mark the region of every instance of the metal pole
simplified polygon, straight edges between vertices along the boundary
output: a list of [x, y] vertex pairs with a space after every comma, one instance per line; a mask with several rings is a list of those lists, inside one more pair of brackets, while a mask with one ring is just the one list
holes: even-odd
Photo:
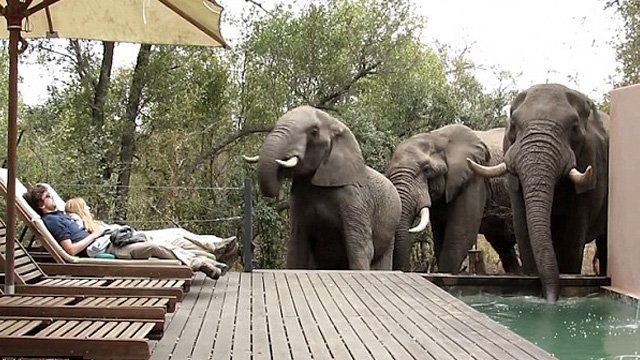
[[252, 237], [253, 239], [252, 230], [252, 182], [250, 178], [245, 178], [244, 183], [244, 232], [243, 236], [244, 240], [243, 252], [244, 272], [252, 272], [253, 268], [252, 257]]

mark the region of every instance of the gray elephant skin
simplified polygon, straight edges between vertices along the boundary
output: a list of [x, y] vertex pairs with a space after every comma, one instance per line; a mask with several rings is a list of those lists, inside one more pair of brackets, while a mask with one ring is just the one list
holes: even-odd
[[549, 303], [555, 303], [559, 295], [559, 273], [580, 273], [585, 243], [595, 239], [601, 268], [606, 274], [607, 244], [608, 147], [608, 115], [598, 110], [592, 101], [579, 92], [559, 84], [539, 84], [518, 94], [511, 104], [510, 118], [504, 140], [504, 163], [493, 167], [483, 167], [470, 164], [478, 173], [488, 176], [499, 176], [508, 172], [507, 182], [513, 210], [514, 228], [524, 272], [528, 274], [538, 274], [541, 280], [544, 296]]
[[[386, 173], [398, 191], [402, 204], [401, 220], [397, 230], [394, 254], [394, 269], [406, 271], [410, 270], [409, 260], [412, 243], [408, 232], [423, 231], [429, 218], [431, 225], [438, 271], [457, 273], [470, 248], [475, 244], [479, 231], [483, 231], [487, 239], [500, 255], [504, 268], [510, 272], [519, 272], [519, 266], [514, 248], [515, 240], [512, 230], [509, 198], [502, 179], [488, 180], [473, 173], [466, 163], [466, 159], [470, 158], [483, 164], [490, 164], [502, 161], [502, 135], [505, 129], [496, 129], [484, 132], [475, 132], [463, 125], [448, 125], [431, 132], [415, 135], [399, 144], [393, 155]], [[420, 223], [413, 229], [409, 229], [416, 218], [420, 218]], [[492, 154], [498, 158], [492, 160]]]
[[289, 197], [291, 225], [291, 233], [288, 245], [287, 268], [316, 269], [390, 270], [392, 266], [395, 229], [400, 218], [400, 199], [391, 182], [380, 173], [366, 166], [357, 140], [347, 126], [327, 113], [309, 106], [301, 106], [287, 112], [277, 122], [274, 129], [267, 135], [260, 152], [257, 169], [260, 191], [265, 196], [274, 197], [279, 194], [282, 179], [289, 177], [292, 181]]

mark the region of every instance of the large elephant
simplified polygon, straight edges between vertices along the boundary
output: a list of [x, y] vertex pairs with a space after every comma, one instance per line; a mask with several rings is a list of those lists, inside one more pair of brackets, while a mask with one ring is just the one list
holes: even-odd
[[[394, 268], [405, 271], [410, 270], [409, 258], [412, 244], [408, 233], [423, 231], [430, 220], [434, 239], [435, 253], [439, 271], [457, 273], [470, 248], [474, 245], [480, 229], [499, 254], [505, 269], [510, 272], [518, 272], [519, 266], [514, 248], [515, 241], [510, 224], [509, 200], [503, 181], [496, 179], [488, 180], [474, 174], [467, 165], [466, 157], [485, 164], [502, 162], [502, 135], [504, 128], [483, 132], [475, 132], [463, 125], [449, 125], [433, 131], [416, 135], [402, 142], [395, 150], [386, 173], [398, 191], [402, 204], [402, 215], [396, 234], [394, 257]], [[409, 229], [416, 217], [421, 219], [416, 227]], [[499, 158], [492, 160], [491, 154]]]
[[400, 199], [391, 182], [381, 174], [365, 165], [358, 142], [347, 126], [327, 113], [309, 106], [302, 106], [289, 111], [280, 118], [263, 143], [257, 166], [259, 186], [263, 195], [273, 197], [279, 194], [282, 178], [292, 178], [290, 196], [291, 234], [288, 246], [287, 268], [382, 270], [391, 270], [393, 257], [394, 233], [400, 217]]
[[478, 166], [474, 161], [468, 162], [475, 172], [488, 176], [498, 176], [509, 173], [507, 178], [514, 218], [514, 228], [524, 272], [530, 274], [539, 273], [547, 302], [554, 303], [559, 295], [559, 273], [580, 273], [585, 242], [596, 239], [601, 268], [606, 272], [606, 233], [608, 181], [608, 115], [596, 109], [594, 103], [581, 93], [558, 84], [540, 84], [518, 94], [511, 104], [510, 118], [504, 140], [504, 163], [491, 167]]

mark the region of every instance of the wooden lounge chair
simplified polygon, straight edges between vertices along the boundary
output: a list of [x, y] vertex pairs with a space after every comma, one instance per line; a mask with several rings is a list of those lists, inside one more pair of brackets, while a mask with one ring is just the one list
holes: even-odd
[[[82, 276], [127, 276], [182, 279], [189, 285], [193, 274], [192, 270], [188, 266], [181, 264], [179, 260], [161, 259], [136, 260], [124, 259], [106, 259], [86, 258], [69, 255], [52, 236], [44, 224], [39, 214], [33, 210], [23, 197], [27, 190], [21, 182], [16, 181], [16, 204], [19, 216], [22, 220], [36, 236], [53, 259], [56, 264], [42, 264], [42, 268], [50, 274]], [[6, 169], [0, 168], [0, 192], [3, 196], [7, 190], [7, 174]], [[58, 195], [57, 199], [61, 200]]]
[[148, 359], [150, 355], [149, 344], [145, 339], [157, 324], [146, 321], [127, 321], [105, 320], [0, 317], [0, 357], [54, 357], [100, 359]]
[[56, 317], [104, 318], [115, 319], [141, 319], [164, 320], [166, 312], [175, 312], [175, 308], [170, 306], [170, 297], [105, 296], [66, 295], [24, 295], [20, 294], [6, 295], [0, 290], [0, 316], [23, 316]]
[[[39, 294], [72, 295], [79, 294], [99, 296], [108, 295], [145, 296], [167, 296], [172, 297], [171, 301], [180, 301], [183, 296], [183, 289], [186, 285], [183, 280], [173, 280], [142, 278], [73, 277], [69, 276], [48, 276], [25, 250], [17, 240], [15, 246], [15, 278], [16, 282], [15, 289], [16, 293], [29, 294]], [[0, 227], [0, 266], [4, 267], [4, 255], [6, 244], [5, 227]]]

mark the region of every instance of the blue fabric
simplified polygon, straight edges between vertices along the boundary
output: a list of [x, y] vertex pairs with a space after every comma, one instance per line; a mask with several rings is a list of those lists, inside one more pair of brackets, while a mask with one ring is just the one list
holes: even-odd
[[[60, 242], [69, 238], [74, 243], [80, 241], [90, 235], [86, 230], [82, 228], [67, 214], [59, 210], [53, 212], [44, 214], [42, 217], [43, 222], [56, 241]], [[80, 254], [86, 256], [86, 252], [84, 251]]]

